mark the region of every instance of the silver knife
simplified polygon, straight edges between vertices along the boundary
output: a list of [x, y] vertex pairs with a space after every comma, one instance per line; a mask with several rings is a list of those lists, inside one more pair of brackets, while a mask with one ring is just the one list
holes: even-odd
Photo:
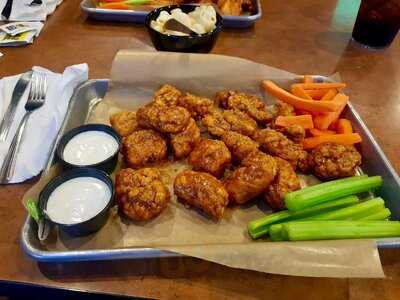
[[21, 76], [16, 85], [13, 92], [12, 96], [11, 101], [4, 115], [0, 125], [0, 141], [5, 141], [7, 137], [9, 131], [19, 102], [25, 91], [31, 79], [32, 75], [32, 71], [29, 71]]

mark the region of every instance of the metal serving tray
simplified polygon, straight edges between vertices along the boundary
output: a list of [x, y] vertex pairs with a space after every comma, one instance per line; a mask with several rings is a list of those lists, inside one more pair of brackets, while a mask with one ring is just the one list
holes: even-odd
[[[103, 9], [96, 7], [92, 0], [83, 0], [80, 5], [83, 12], [87, 13], [89, 17], [97, 20], [106, 21], [128, 22], [139, 23], [144, 23], [146, 17], [148, 13], [147, 11], [133, 11], [125, 10]], [[236, 16], [223, 16], [223, 23], [224, 27], [231, 28], [243, 28], [248, 27], [255, 23], [262, 16], [261, 5], [260, 0], [255, 0], [255, 14], [250, 15]]]
[[[49, 251], [39, 241], [37, 235], [37, 226], [34, 220], [28, 216], [22, 229], [21, 236], [22, 247], [27, 254], [35, 260], [51, 262], [92, 260], [108, 260], [176, 256], [181, 256], [181, 254], [149, 248], [120, 248], [87, 250]], [[363, 163], [362, 167], [364, 172], [370, 175], [382, 175], [384, 182], [380, 195], [386, 200], [386, 205], [392, 212], [392, 219], [400, 220], [400, 180], [397, 174], [364, 123], [350, 103], [345, 113], [345, 117], [351, 120], [355, 130], [362, 136], [363, 140], [360, 149], [363, 155]], [[106, 93], [109, 81], [104, 79], [102, 80], [91, 80], [84, 83], [76, 90], [70, 102], [67, 114], [61, 130], [53, 146], [48, 163], [44, 171], [44, 175], [56, 161], [55, 152], [55, 147], [63, 133], [86, 122], [89, 114], [93, 107], [102, 100]], [[400, 247], [400, 237], [395, 238], [386, 238], [377, 240], [378, 248]], [[322, 81], [327, 81], [328, 79], [318, 75], [315, 79]]]

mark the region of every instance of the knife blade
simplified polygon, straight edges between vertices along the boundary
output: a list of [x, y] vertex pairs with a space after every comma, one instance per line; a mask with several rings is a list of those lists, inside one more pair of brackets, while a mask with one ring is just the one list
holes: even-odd
[[31, 79], [32, 75], [32, 71], [23, 74], [18, 81], [14, 89], [10, 103], [4, 115], [0, 125], [0, 141], [5, 141], [9, 132], [18, 104], [26, 89]]
[[7, 20], [8, 20], [11, 14], [13, 4], [13, 0], [7, 0], [7, 1], [1, 13], [2, 16]]

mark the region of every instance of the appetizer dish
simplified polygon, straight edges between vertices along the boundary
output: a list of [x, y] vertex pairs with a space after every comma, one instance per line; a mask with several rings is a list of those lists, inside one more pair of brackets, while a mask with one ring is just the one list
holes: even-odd
[[105, 160], [114, 154], [118, 149], [118, 143], [113, 137], [108, 134], [101, 131], [87, 131], [78, 134], [71, 139], [66, 145], [63, 152], [63, 156], [66, 161], [72, 164], [79, 165], [86, 165], [95, 164], [101, 162]]
[[255, 9], [254, 5], [253, 0], [96, 0], [96, 6], [100, 8], [106, 9], [129, 10], [151, 10], [158, 7], [166, 6], [170, 5], [191, 4], [204, 4], [213, 5], [219, 10], [222, 15], [233, 16], [238, 16], [246, 14], [253, 14]]
[[77, 168], [68, 171], [52, 179], [45, 187], [40, 194], [39, 199], [39, 205], [44, 215], [51, 223], [56, 224], [63, 230], [69, 234], [75, 236], [83, 236], [94, 232], [98, 230], [106, 223], [112, 203], [114, 190], [111, 178], [105, 172], [91, 168]]
[[[351, 121], [344, 117], [349, 97], [342, 91], [346, 84], [314, 82], [311, 76], [304, 76], [302, 82], [293, 83], [289, 92], [268, 79], [261, 81], [261, 87], [277, 100], [269, 106], [258, 96], [235, 90], [218, 91], [212, 98], [192, 94], [169, 84], [161, 85], [147, 104], [134, 111], [121, 111], [110, 116], [110, 126], [99, 124], [86, 124], [64, 134], [56, 150], [62, 163], [72, 169], [51, 180], [40, 194], [39, 205], [47, 219], [72, 235], [85, 235], [99, 230], [106, 222], [114, 194], [120, 213], [140, 226], [147, 222], [156, 220], [172, 204], [183, 210], [193, 210], [188, 216], [212, 219], [216, 224], [222, 219], [229, 221], [224, 215], [228, 210], [263, 202], [275, 212], [247, 223], [247, 231], [251, 239], [268, 238], [273, 241], [287, 241], [389, 237], [400, 236], [400, 221], [389, 221], [392, 212], [385, 206], [385, 201], [374, 193], [383, 185], [382, 177], [363, 174], [361, 169], [362, 157], [357, 145], [362, 141], [361, 135], [354, 131]], [[114, 181], [102, 170], [113, 171], [119, 156], [122, 160], [116, 172]]]
[[156, 20], [151, 21], [150, 26], [155, 30], [161, 33], [165, 34], [182, 36], [186, 36], [191, 35], [188, 33], [199, 34], [197, 35], [205, 34], [211, 32], [215, 29], [217, 20], [216, 13], [215, 9], [211, 6], [200, 6], [195, 8], [195, 10], [186, 14], [179, 8], [173, 9], [170, 14], [166, 11], [161, 11], [159, 15]]
[[105, 183], [99, 179], [91, 177], [78, 177], [67, 181], [60, 185], [51, 193], [47, 202], [46, 212], [50, 219], [56, 223], [67, 224], [71, 224], [80, 223], [88, 220], [95, 216], [106, 207], [111, 196], [111, 192]]
[[173, 5], [157, 8], [147, 14], [145, 21], [145, 25], [151, 38], [153, 44], [156, 49], [160, 51], [182, 52], [197, 53], [208, 53], [213, 48], [222, 29], [223, 21], [221, 15], [216, 12], [213, 6], [207, 5], [201, 6], [185, 4], [183, 5]]
[[[102, 124], [89, 124], [77, 127], [66, 133], [61, 139], [57, 147], [57, 155], [61, 162], [64, 169], [80, 168], [85, 167], [91, 167], [102, 170], [108, 173], [112, 173], [116, 166], [121, 143], [120, 137], [112, 127]], [[122, 127], [124, 121], [120, 122]]]
[[[158, 216], [166, 206], [170, 198], [169, 192], [162, 184], [157, 168], [167, 161], [170, 151], [176, 161], [185, 159], [192, 170], [184, 171], [175, 178], [174, 192], [183, 203], [197, 208], [215, 219], [221, 219], [227, 203], [242, 204], [261, 197], [275, 210], [286, 209], [285, 195], [300, 189], [300, 181], [296, 172], [310, 173], [322, 180], [336, 179], [356, 175], [356, 169], [361, 163], [361, 156], [353, 145], [361, 141], [360, 135], [352, 132], [351, 123], [339, 117], [347, 102], [347, 97], [339, 90], [345, 86], [340, 83], [306, 83], [293, 85], [294, 93], [287, 92], [269, 81], [263, 81], [263, 86], [281, 101], [267, 107], [261, 98], [237, 91], [220, 91], [212, 99], [194, 95], [167, 84], [160, 87], [150, 103], [134, 111], [122, 111], [110, 117], [110, 123], [123, 138], [121, 151], [126, 168], [118, 172], [116, 186], [118, 203], [127, 216], [135, 220], [147, 220]], [[314, 97], [301, 98], [297, 92], [298, 88], [306, 94], [310, 91]], [[321, 92], [317, 100], [315, 95], [317, 91]], [[136, 205], [142, 210], [139, 214]]]

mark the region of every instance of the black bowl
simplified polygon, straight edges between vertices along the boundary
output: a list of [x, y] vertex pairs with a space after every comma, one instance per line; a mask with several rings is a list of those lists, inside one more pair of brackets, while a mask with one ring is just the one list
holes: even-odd
[[[102, 124], [87, 124], [75, 128], [66, 133], [60, 140], [57, 147], [57, 155], [61, 163], [64, 170], [69, 170], [75, 168], [82, 168], [89, 167], [98, 169], [110, 174], [113, 172], [117, 164], [119, 151], [121, 147], [121, 138], [113, 128], [109, 126]], [[105, 132], [115, 138], [118, 144], [118, 148], [116, 152], [111, 156], [105, 160], [95, 164], [85, 165], [77, 165], [68, 162], [64, 160], [63, 155], [64, 150], [66, 146], [71, 139], [78, 134], [87, 131], [101, 131]]]
[[161, 11], [166, 11], [170, 13], [174, 8], [180, 8], [184, 13], [188, 13], [194, 10], [198, 6], [194, 5], [171, 5], [158, 8], [150, 12], [146, 17], [145, 24], [147, 28], [154, 46], [157, 50], [162, 51], [204, 53], [210, 52], [213, 47], [222, 28], [223, 21], [221, 16], [217, 13], [216, 28], [211, 32], [202, 35], [190, 36], [178, 36], [163, 34], [153, 29], [150, 25], [151, 21], [157, 19]]
[[[84, 236], [96, 232], [106, 223], [109, 214], [109, 210], [112, 205], [114, 196], [114, 189], [112, 180], [105, 172], [92, 168], [80, 168], [68, 171], [54, 178], [44, 187], [39, 196], [39, 207], [46, 219], [57, 226], [71, 236]], [[70, 224], [64, 224], [53, 221], [46, 213], [47, 202], [52, 192], [60, 185], [67, 181], [78, 177], [91, 177], [99, 179], [105, 183], [109, 187], [111, 194], [109, 201], [103, 210], [90, 219], [80, 223]]]

